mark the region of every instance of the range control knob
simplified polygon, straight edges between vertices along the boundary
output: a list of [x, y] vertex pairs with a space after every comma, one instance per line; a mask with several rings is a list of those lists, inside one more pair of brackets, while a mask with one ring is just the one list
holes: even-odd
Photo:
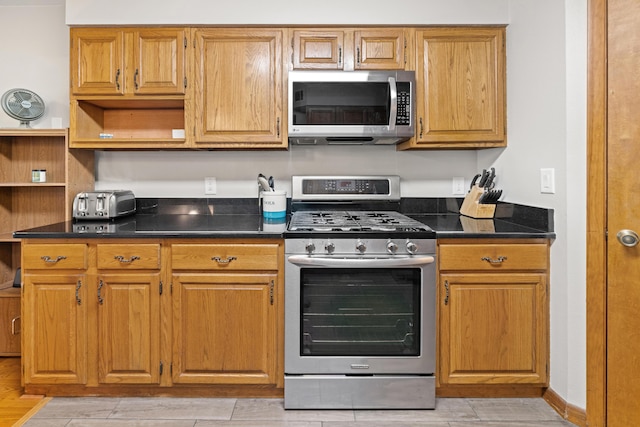
[[387, 252], [391, 254], [395, 254], [396, 253], [398, 249], [398, 245], [395, 243], [391, 241], [388, 241], [387, 244]]
[[417, 252], [418, 248], [417, 244], [416, 244], [413, 242], [408, 240], [406, 244], [407, 253], [408, 251], [410, 254], [414, 254]]
[[335, 249], [335, 244], [331, 242], [327, 242], [325, 245], [325, 249], [326, 253], [330, 254], [334, 253]]
[[367, 249], [365, 244], [361, 241], [359, 239], [356, 245], [356, 250], [361, 253], [364, 253], [366, 250]]
[[305, 245], [305, 249], [307, 253], [312, 254], [315, 250], [315, 244], [312, 242], [310, 242]]

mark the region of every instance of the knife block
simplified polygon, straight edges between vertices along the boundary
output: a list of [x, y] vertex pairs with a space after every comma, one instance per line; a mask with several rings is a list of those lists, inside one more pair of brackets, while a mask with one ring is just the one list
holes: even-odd
[[494, 218], [496, 204], [480, 204], [478, 201], [480, 197], [484, 192], [484, 190], [478, 186], [474, 185], [465, 198], [460, 209], [460, 214], [473, 218]]

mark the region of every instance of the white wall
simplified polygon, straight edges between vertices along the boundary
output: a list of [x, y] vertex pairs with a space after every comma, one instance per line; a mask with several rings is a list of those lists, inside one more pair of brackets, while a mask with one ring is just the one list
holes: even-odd
[[[0, 54], [4, 64], [0, 69], [0, 91], [21, 86], [37, 91], [51, 107], [34, 127], [50, 127], [52, 116], [62, 116], [65, 127], [68, 123], [68, 24], [333, 24], [462, 24], [507, 23], [507, 46], [508, 148], [473, 151], [426, 151], [396, 152], [393, 147], [294, 147], [288, 151], [104, 152], [97, 154], [97, 188], [132, 188], [138, 197], [204, 197], [203, 177], [212, 175], [218, 179], [218, 197], [255, 197], [257, 189], [255, 179], [259, 172], [274, 176], [279, 187], [288, 190], [291, 174], [349, 173], [358, 174], [399, 174], [402, 178], [402, 196], [450, 196], [452, 176], [472, 177], [478, 169], [495, 166], [499, 175], [497, 185], [505, 189], [506, 200], [554, 209], [557, 237], [552, 247], [551, 310], [551, 387], [571, 404], [586, 408], [585, 290], [586, 140], [586, 0], [399, 0], [390, 11], [388, 2], [327, 0], [295, 9], [300, 3], [289, 0], [237, 0], [229, 4], [204, 0], [164, 1], [161, 7], [156, 0], [66, 0], [66, 15], [63, 0], [0, 0]], [[539, 168], [556, 168], [556, 194], [539, 194]], [[0, 127], [14, 126], [18, 123], [0, 112]], [[25, 23], [41, 27], [39, 32], [25, 33]]]

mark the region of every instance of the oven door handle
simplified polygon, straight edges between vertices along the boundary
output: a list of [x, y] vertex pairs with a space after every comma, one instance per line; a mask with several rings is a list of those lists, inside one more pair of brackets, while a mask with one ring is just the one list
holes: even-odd
[[405, 256], [383, 257], [378, 258], [372, 257], [320, 257], [305, 255], [292, 255], [287, 258], [289, 262], [296, 265], [309, 266], [334, 267], [372, 268], [379, 267], [417, 267], [435, 262], [434, 256]]

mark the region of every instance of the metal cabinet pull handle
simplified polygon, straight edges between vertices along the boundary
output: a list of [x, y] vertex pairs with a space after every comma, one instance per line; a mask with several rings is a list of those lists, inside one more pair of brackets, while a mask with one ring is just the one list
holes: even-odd
[[77, 283], [75, 294], [77, 305], [81, 305], [81, 300], [79, 295], [79, 291], [82, 285], [81, 282], [81, 280], [78, 280]]
[[495, 260], [489, 257], [482, 257], [481, 260], [489, 262], [491, 264], [499, 264], [504, 262], [508, 258], [505, 256], [500, 256], [496, 259]]
[[272, 280], [271, 279], [269, 291], [270, 301], [270, 305], [274, 306], [274, 281]]
[[139, 89], [138, 80], [139, 71], [136, 67], [136, 69], [134, 73], [134, 84], [135, 90], [137, 90]]
[[16, 323], [20, 318], [20, 316], [16, 316], [18, 317], [14, 317], [11, 322], [11, 333], [12, 335], [16, 335], [20, 333], [20, 331], [16, 332]]
[[419, 120], [420, 128], [419, 136], [421, 140], [423, 136], [424, 127], [423, 122], [423, 121], [422, 116]]
[[100, 280], [97, 292], [98, 301], [101, 306], [103, 303], [103, 299], [101, 295], [101, 290], [104, 285], [103, 280]]
[[58, 256], [54, 259], [48, 256], [42, 256], [41, 258], [44, 262], [49, 263], [56, 263], [67, 258], [66, 256]]
[[113, 257], [115, 259], [122, 263], [131, 263], [136, 260], [138, 260], [141, 258], [138, 256], [132, 256], [128, 259], [124, 259], [126, 258], [123, 256], [118, 255]]
[[356, 51], [357, 55], [357, 65], [360, 65], [361, 64], [361, 60], [360, 47], [357, 47]]
[[220, 257], [219, 257], [216, 256], [211, 258], [212, 261], [216, 261], [219, 264], [229, 264], [231, 261], [236, 260], [237, 260], [237, 257], [233, 256], [229, 256], [225, 259], [223, 259]]
[[340, 45], [338, 48], [338, 64], [339, 66], [342, 65], [342, 48]]
[[449, 285], [447, 280], [446, 279], [444, 284], [445, 290], [445, 295], [444, 304], [447, 305], [448, 305], [449, 299]]
[[277, 137], [280, 137], [280, 132], [281, 134], [280, 127], [281, 127], [280, 124], [280, 119], [279, 117], [277, 118], [276, 129]]
[[120, 69], [117, 69], [115, 79], [116, 89], [119, 90], [120, 90], [120, 85], [119, 81], [120, 73]]

